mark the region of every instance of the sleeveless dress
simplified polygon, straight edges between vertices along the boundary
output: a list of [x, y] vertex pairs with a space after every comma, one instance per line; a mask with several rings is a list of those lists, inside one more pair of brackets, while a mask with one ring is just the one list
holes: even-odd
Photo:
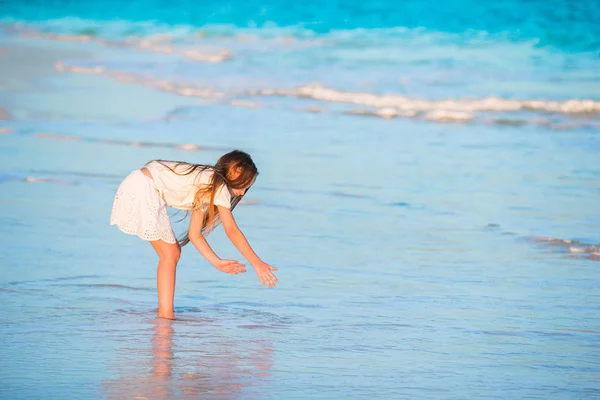
[[[168, 243], [176, 243], [177, 239], [173, 230], [166, 208], [167, 206], [178, 209], [192, 210], [195, 195], [199, 187], [209, 184], [213, 174], [213, 169], [209, 168], [186, 175], [179, 175], [175, 172], [184, 173], [187, 168], [187, 164], [176, 166], [177, 162], [165, 161], [152, 161], [145, 166], [150, 171], [152, 178], [145, 175], [139, 169], [132, 172], [123, 180], [118, 189], [114, 199], [110, 221], [110, 225], [115, 225], [124, 233], [138, 236], [142, 239], [149, 241], [162, 240]], [[214, 205], [231, 208], [231, 191], [223, 184], [215, 192]], [[201, 208], [206, 209], [209, 203], [205, 203]]]

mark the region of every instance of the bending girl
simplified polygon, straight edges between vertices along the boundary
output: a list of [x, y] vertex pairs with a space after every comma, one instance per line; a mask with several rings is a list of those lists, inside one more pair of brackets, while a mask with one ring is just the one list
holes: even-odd
[[[214, 267], [226, 273], [237, 274], [246, 272], [245, 266], [236, 260], [220, 259], [207, 243], [205, 237], [218, 223], [222, 223], [227, 236], [244, 257], [254, 268], [263, 286], [274, 287], [278, 281], [272, 272], [277, 269], [262, 261], [253, 250], [232, 215], [232, 211], [255, 181], [259, 172], [250, 156], [244, 152], [235, 150], [222, 156], [214, 166], [173, 161], [154, 160], [128, 175], [120, 185], [114, 200], [110, 222], [125, 233], [139, 236], [150, 243], [159, 257], [157, 273], [158, 307], [158, 317], [174, 319], [174, 300], [176, 268], [181, 252], [181, 248], [190, 242]], [[175, 236], [166, 210], [167, 206], [188, 211], [191, 215], [189, 230], [179, 241]]]

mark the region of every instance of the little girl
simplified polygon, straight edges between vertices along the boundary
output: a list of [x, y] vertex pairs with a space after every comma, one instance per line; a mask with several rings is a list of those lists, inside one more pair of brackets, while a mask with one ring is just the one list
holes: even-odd
[[[173, 307], [177, 264], [180, 257], [181, 247], [190, 242], [216, 268], [226, 273], [235, 274], [246, 272], [244, 265], [235, 260], [220, 259], [210, 247], [204, 236], [221, 222], [228, 237], [244, 257], [254, 268], [263, 286], [275, 287], [277, 279], [272, 272], [278, 269], [263, 262], [255, 253], [234, 220], [232, 211], [257, 178], [258, 171], [250, 156], [244, 152], [236, 150], [222, 156], [214, 166], [172, 161], [153, 160], [146, 164], [144, 168], [134, 171], [126, 177], [119, 187], [113, 203], [110, 225], [117, 225], [120, 230], [128, 234], [136, 235], [150, 242], [159, 257], [157, 276], [158, 304], [158, 317], [174, 319]], [[178, 241], [174, 233], [165, 206], [189, 211], [191, 215], [188, 233]]]

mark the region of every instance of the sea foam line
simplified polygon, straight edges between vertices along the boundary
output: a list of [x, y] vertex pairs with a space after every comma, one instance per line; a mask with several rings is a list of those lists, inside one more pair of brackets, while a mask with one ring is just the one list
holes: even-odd
[[265, 89], [254, 91], [254, 94], [262, 96], [275, 96], [304, 98], [328, 102], [354, 104], [372, 107], [380, 109], [388, 109], [387, 113], [391, 115], [395, 112], [399, 113], [440, 112], [462, 113], [460, 118], [467, 120], [472, 112], [512, 112], [525, 110], [572, 114], [573, 113], [600, 113], [600, 102], [589, 99], [572, 99], [563, 101], [541, 100], [526, 100], [508, 99], [492, 96], [483, 98], [461, 99], [426, 100], [393, 94], [383, 95], [365, 92], [357, 92], [345, 91], [324, 87], [320, 85], [311, 84], [289, 89]]
[[108, 70], [104, 65], [88, 66], [69, 66], [65, 65], [59, 60], [55, 65], [56, 71], [63, 72], [104, 75], [123, 83], [129, 83], [136, 84], [158, 90], [177, 94], [182, 96], [206, 98], [219, 98], [224, 96], [224, 93], [208, 88], [200, 88], [187, 85], [182, 85], [176, 84], [164, 79], [155, 79], [143, 77], [135, 74], [117, 71]]
[[157, 35], [145, 37], [128, 37], [123, 40], [111, 40], [98, 38], [90, 35], [80, 34], [59, 34], [39, 32], [28, 28], [17, 28], [18, 36], [28, 39], [42, 39], [61, 42], [82, 43], [91, 43], [108, 47], [129, 48], [154, 53], [170, 55], [177, 55], [194, 62], [213, 63], [220, 63], [229, 60], [232, 56], [231, 50], [227, 49], [221, 49], [212, 52], [204, 51], [195, 47], [179, 47], [172, 44], [173, 37], [170, 35]]
[[22, 131], [16, 132], [8, 128], [0, 128], [0, 133], [7, 134], [21, 134], [33, 136], [37, 138], [64, 141], [78, 142], [95, 143], [111, 145], [115, 145], [137, 147], [155, 147], [170, 148], [188, 151], [228, 151], [232, 149], [224, 147], [212, 146], [204, 146], [195, 144], [187, 143], [182, 144], [140, 141], [130, 141], [106, 139], [86, 138], [77, 136], [43, 132], [32, 132]]
[[543, 243], [548, 245], [566, 248], [568, 252], [572, 254], [576, 254], [584, 256], [591, 260], [600, 261], [600, 245], [596, 245], [568, 239], [564, 239], [549, 237], [534, 237], [533, 240], [538, 243]]
[[[101, 65], [89, 66], [65, 65], [59, 61], [55, 67], [57, 71], [64, 72], [105, 75], [120, 82], [136, 84], [146, 87], [187, 97], [196, 97], [213, 100], [217, 103], [240, 107], [254, 108], [263, 107], [255, 102], [239, 99], [241, 97], [280, 96], [370, 107], [343, 111], [344, 114], [376, 117], [385, 119], [408, 118], [439, 122], [453, 122], [464, 123], [474, 121], [481, 123], [500, 125], [532, 125], [543, 126], [555, 129], [572, 129], [582, 127], [598, 128], [600, 125], [594, 121], [582, 121], [563, 123], [556, 123], [548, 119], [516, 120], [501, 118], [478, 118], [478, 113], [492, 112], [497, 113], [506, 113], [522, 111], [533, 111], [568, 115], [595, 114], [600, 113], [600, 101], [574, 99], [563, 101], [537, 100], [518, 100], [495, 97], [464, 99], [425, 100], [398, 95], [381, 95], [365, 92], [351, 92], [332, 89], [316, 85], [306, 85], [290, 89], [268, 89], [250, 90], [228, 93], [209, 88], [175, 83], [165, 79], [154, 79], [130, 73], [110, 70]], [[325, 108], [312, 106], [298, 109], [306, 112], [317, 113], [332, 112]]]

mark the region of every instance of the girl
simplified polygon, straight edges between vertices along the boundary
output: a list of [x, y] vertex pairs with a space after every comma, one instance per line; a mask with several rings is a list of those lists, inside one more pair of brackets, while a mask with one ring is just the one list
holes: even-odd
[[[157, 276], [158, 304], [158, 318], [175, 319], [173, 306], [177, 263], [180, 257], [181, 247], [190, 242], [214, 267], [226, 273], [235, 274], [246, 272], [244, 265], [235, 260], [220, 259], [208, 244], [204, 236], [221, 222], [228, 237], [240, 252], [254, 268], [263, 286], [274, 287], [278, 281], [272, 272], [278, 269], [263, 262], [255, 253], [234, 220], [232, 211], [254, 182], [258, 174], [255, 164], [247, 153], [236, 150], [222, 156], [214, 166], [171, 161], [154, 160], [146, 164], [144, 168], [131, 172], [120, 185], [113, 203], [110, 225], [117, 225], [120, 230], [128, 234], [132, 234], [150, 242], [159, 257]], [[188, 232], [178, 241], [175, 236], [165, 206], [185, 210], [192, 213]]]

